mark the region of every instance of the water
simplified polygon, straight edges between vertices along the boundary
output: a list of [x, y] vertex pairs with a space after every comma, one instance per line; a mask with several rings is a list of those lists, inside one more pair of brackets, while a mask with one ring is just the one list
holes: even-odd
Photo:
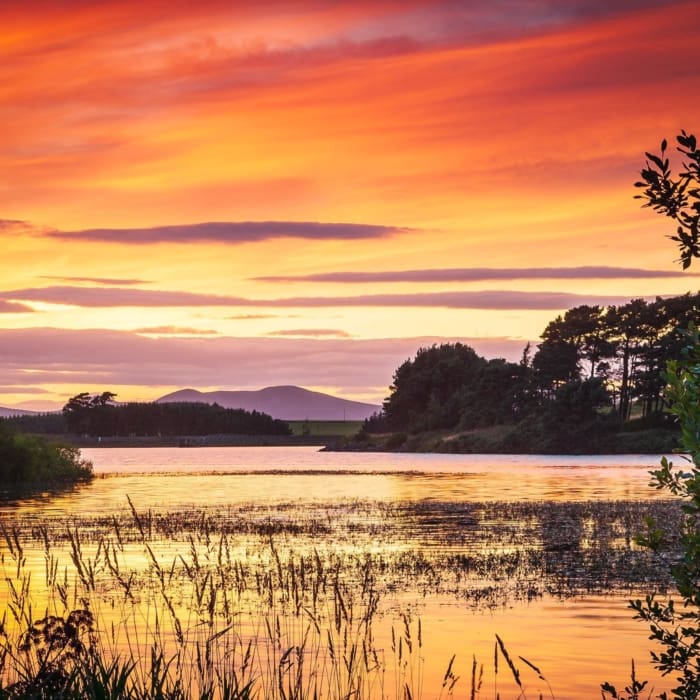
[[[384, 605], [387, 616], [408, 608], [421, 617], [424, 632], [425, 688], [439, 688], [448, 659], [457, 653], [460, 674], [467, 677], [473, 653], [485, 664], [488, 678], [496, 632], [504, 638], [512, 654], [524, 656], [542, 669], [559, 698], [581, 699], [599, 696], [599, 684], [607, 679], [623, 687], [630, 659], [635, 656], [640, 676], [656, 678], [649, 667], [647, 633], [626, 608], [627, 591], [605, 592], [605, 581], [593, 592], [565, 590], [562, 572], [593, 566], [603, 546], [618, 556], [628, 556], [633, 532], [623, 524], [627, 512], [636, 513], [649, 500], [661, 501], [663, 495], [649, 487], [649, 471], [659, 465], [656, 457], [643, 455], [601, 456], [435, 455], [320, 452], [313, 447], [223, 448], [91, 448], [82, 452], [94, 464], [96, 480], [67, 492], [0, 503], [3, 521], [28, 523], [47, 518], [59, 529], [64, 522], [80, 523], [87, 533], [104, 515], [128, 516], [130, 498], [137, 510], [169, 518], [174, 513], [190, 513], [193, 521], [205, 510], [232, 536], [240, 553], [257, 551], [262, 535], [250, 527], [279, 525], [278, 545], [298, 554], [318, 548], [335, 557], [369, 552], [395, 567], [385, 581]], [[518, 561], [512, 572], [515, 582], [476, 580], [472, 573], [456, 575], [443, 560], [456, 555], [502, 557], [487, 577], [500, 572], [519, 551], [548, 552], [546, 568], [560, 567], [554, 578], [559, 588]], [[418, 552], [437, 575], [403, 571], [401, 557]], [[500, 590], [490, 598], [472, 596], [479, 586]], [[161, 546], [165, 553], [179, 541], [175, 535]], [[530, 691], [549, 692], [535, 677]]]
[[94, 463], [95, 474], [100, 478], [65, 495], [46, 495], [22, 502], [23, 510], [60, 513], [99, 512], [126, 508], [126, 496], [147, 507], [169, 507], [216, 505], [251, 502], [325, 501], [335, 499], [421, 500], [458, 501], [522, 501], [641, 500], [660, 496], [649, 485], [649, 471], [658, 467], [658, 458], [649, 455], [579, 456], [489, 455], [454, 455], [320, 452], [316, 447], [215, 447], [209, 448], [84, 448], [83, 456]]

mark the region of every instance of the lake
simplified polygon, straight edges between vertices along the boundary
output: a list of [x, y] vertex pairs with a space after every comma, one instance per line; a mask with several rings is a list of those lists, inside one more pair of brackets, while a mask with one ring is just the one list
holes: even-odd
[[[677, 518], [676, 506], [648, 486], [650, 470], [658, 466], [658, 458], [645, 455], [585, 456], [447, 455], [319, 452], [315, 447], [204, 448], [84, 448], [83, 455], [94, 463], [96, 480], [66, 492], [0, 501], [0, 515], [7, 531], [14, 527], [25, 541], [24, 554], [34, 579], [46, 575], [45, 532], [53, 533], [51, 556], [70, 566], [71, 532], [80, 533], [83, 555], [100, 582], [87, 585], [109, 620], [110, 572], [118, 554], [131, 579], [113, 587], [134, 608], [146, 599], [156, 574], [168, 571], [173, 608], [191, 630], [204, 623], [203, 585], [219, 597], [209, 604], [208, 625], [219, 608], [230, 604], [225, 591], [237, 586], [236, 600], [241, 609], [240, 640], [266, 638], [268, 647], [256, 670], [271, 668], [269, 643], [273, 637], [279, 647], [316, 649], [314, 658], [327, 662], [329, 640], [304, 647], [298, 635], [321, 634], [324, 620], [339, 632], [367, 635], [353, 621], [352, 611], [339, 621], [337, 611], [351, 604], [359, 612], [370, 604], [375, 622], [371, 643], [385, 669], [379, 681], [366, 681], [365, 697], [398, 697], [396, 687], [410, 686], [413, 697], [447, 697], [451, 680], [443, 687], [446, 669], [454, 654], [455, 697], [468, 697], [473, 658], [484, 665], [481, 698], [518, 696], [503, 658], [499, 674], [494, 671], [495, 634], [501, 637], [521, 673], [528, 697], [544, 696], [576, 700], [598, 696], [603, 680], [626, 686], [631, 657], [636, 659], [639, 677], [651, 679], [657, 691], [666, 688], [648, 664], [647, 628], [633, 620], [625, 601], [667, 582], [664, 565], [633, 543], [643, 516], [652, 510], [660, 519]], [[279, 630], [260, 630], [264, 616], [276, 617]], [[265, 698], [277, 692], [269, 680], [257, 686]], [[6, 542], [0, 546], [4, 568], [11, 565]], [[537, 666], [547, 681], [543, 681], [520, 656]], [[125, 638], [113, 637], [113, 648], [123, 648]], [[214, 575], [221, 575], [221, 587], [214, 589]]]

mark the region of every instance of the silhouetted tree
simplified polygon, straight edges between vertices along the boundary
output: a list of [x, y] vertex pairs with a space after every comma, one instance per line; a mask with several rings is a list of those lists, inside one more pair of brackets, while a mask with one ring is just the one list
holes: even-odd
[[148, 403], [132, 402], [121, 404], [114, 404], [115, 393], [104, 392], [94, 397], [84, 392], [71, 398], [62, 411], [69, 431], [97, 436], [172, 436], [187, 435], [200, 436], [217, 434], [274, 435], [288, 435], [292, 432], [286, 422], [274, 419], [266, 413], [225, 408], [216, 404], [194, 403]]
[[697, 138], [683, 130], [676, 138], [678, 145], [677, 149], [683, 156], [682, 168], [677, 177], [673, 177], [670, 167], [670, 162], [666, 155], [667, 145], [666, 138], [662, 142], [659, 156], [647, 152], [646, 167], [641, 170], [642, 180], [635, 183], [636, 187], [643, 188], [644, 192], [636, 197], [645, 200], [644, 207], [651, 207], [657, 212], [675, 220], [677, 224], [676, 234], [669, 237], [677, 243], [680, 250], [680, 259], [684, 269], [689, 267], [693, 258], [700, 257], [700, 152], [697, 147]]
[[395, 371], [390, 396], [384, 401], [383, 408], [390, 429], [414, 431], [453, 427], [460, 419], [460, 390], [474, 380], [487, 361], [467, 345], [457, 343], [436, 345], [429, 348], [420, 348], [413, 360], [407, 360]]

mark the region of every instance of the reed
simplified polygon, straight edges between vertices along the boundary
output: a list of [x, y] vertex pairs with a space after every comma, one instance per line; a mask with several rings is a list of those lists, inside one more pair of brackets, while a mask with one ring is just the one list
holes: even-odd
[[[393, 508], [365, 501], [342, 508], [320, 504], [303, 514], [296, 508], [269, 510], [253, 506], [172, 513], [141, 510], [129, 500], [128, 508], [114, 516], [84, 515], [67, 522], [46, 516], [34, 521], [3, 520], [0, 563], [6, 588], [0, 595], [5, 607], [0, 629], [0, 698], [46, 697], [202, 699], [327, 700], [375, 700], [466, 697], [481, 698], [485, 692], [484, 667], [472, 658], [470, 675], [460, 686], [459, 652], [442, 661], [446, 670], [440, 684], [427, 688], [423, 623], [410, 607], [398, 605], [397, 591], [409, 592], [412, 599], [437, 592], [479, 606], [546, 593], [565, 595], [592, 588], [604, 554], [627, 579], [608, 578], [604, 585], [632, 586], [657, 574], [647, 554], [624, 545], [627, 532], [635, 527], [634, 514], [611, 502], [596, 510], [575, 504], [572, 510], [541, 509], [538, 516], [527, 504], [469, 504], [468, 508], [409, 503]], [[510, 655], [501, 637], [495, 643], [493, 697], [541, 697], [543, 687], [554, 697], [546, 677], [532, 661]], [[419, 543], [437, 528], [453, 536], [454, 546], [432, 554]], [[406, 530], [401, 541], [387, 524], [396, 521]], [[670, 519], [675, 514], [662, 503], [656, 509]], [[518, 522], [530, 524], [536, 532], [525, 534]], [[489, 546], [476, 548], [476, 541], [485, 536]], [[555, 528], [554, 514], [568, 526]]]

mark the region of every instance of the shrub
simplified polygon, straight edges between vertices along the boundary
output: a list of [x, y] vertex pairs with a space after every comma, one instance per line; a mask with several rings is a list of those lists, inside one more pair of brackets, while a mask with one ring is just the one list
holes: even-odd
[[42, 438], [14, 432], [0, 424], [0, 482], [7, 485], [38, 484], [58, 484], [89, 480], [92, 476], [92, 465], [81, 458], [78, 448], [48, 442]]

